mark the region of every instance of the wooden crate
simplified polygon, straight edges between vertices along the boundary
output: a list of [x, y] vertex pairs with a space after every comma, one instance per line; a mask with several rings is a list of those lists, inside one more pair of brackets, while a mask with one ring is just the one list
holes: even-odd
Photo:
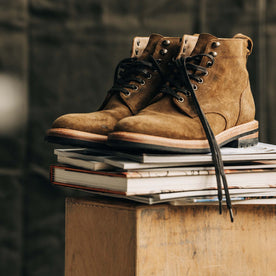
[[171, 206], [167, 204], [162, 204], [151, 206], [115, 200], [100, 199], [91, 197], [87, 199], [81, 198], [66, 198], [66, 233], [65, 276], [107, 276], [156, 275], [160, 276], [207, 275], [276, 275], [276, 206], [240, 206], [234, 207], [235, 222], [231, 223], [226, 208], [220, 216], [217, 206]]

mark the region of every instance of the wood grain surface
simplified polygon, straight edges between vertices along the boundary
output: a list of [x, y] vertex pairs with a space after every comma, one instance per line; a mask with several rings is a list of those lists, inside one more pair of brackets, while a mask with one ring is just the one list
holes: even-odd
[[127, 276], [132, 275], [141, 276], [154, 275], [171, 276], [194, 275], [273, 275], [276, 271], [275, 253], [276, 249], [276, 222], [275, 218], [276, 206], [242, 206], [234, 207], [235, 222], [231, 223], [225, 208], [223, 214], [219, 216], [217, 206], [193, 206], [177, 207], [164, 204], [149, 206], [138, 204], [131, 204], [115, 200], [84, 199], [68, 198], [66, 202], [66, 255], [65, 276], [94, 275], [99, 276], [116, 275]]

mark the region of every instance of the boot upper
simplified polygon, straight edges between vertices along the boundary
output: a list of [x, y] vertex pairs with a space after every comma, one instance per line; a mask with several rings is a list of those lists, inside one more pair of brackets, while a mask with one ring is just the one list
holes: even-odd
[[[194, 59], [197, 55], [202, 55], [200, 60], [196, 65], [206, 68], [207, 73], [203, 74], [199, 71], [188, 72], [191, 75], [197, 75], [197, 79], [190, 78], [190, 81], [194, 88], [199, 103], [215, 135], [231, 127], [254, 120], [255, 112], [254, 100], [250, 88], [248, 72], [246, 66], [247, 58], [250, 54], [252, 50], [252, 40], [248, 37], [241, 34], [238, 34], [232, 38], [217, 38], [209, 34], [201, 34], [191, 55]], [[135, 116], [121, 120], [115, 127], [115, 131], [121, 131], [134, 132], [157, 136], [179, 139], [206, 139], [205, 133], [201, 124], [193, 101], [188, 93], [183, 93], [184, 87], [179, 91], [176, 89], [171, 89], [179, 96], [175, 97], [167, 93], [160, 93], [159, 100], [145, 108]], [[183, 54], [180, 52], [177, 59], [183, 58]], [[171, 74], [178, 74], [176, 71]]]

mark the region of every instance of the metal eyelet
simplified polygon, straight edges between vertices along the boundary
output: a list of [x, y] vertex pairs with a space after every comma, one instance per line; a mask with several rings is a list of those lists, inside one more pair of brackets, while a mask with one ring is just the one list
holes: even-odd
[[143, 85], [145, 85], [145, 80], [142, 80], [140, 84]]
[[193, 89], [194, 91], [198, 89], [197, 85], [193, 84]]
[[202, 78], [199, 78], [198, 83], [201, 84], [204, 82]]
[[214, 42], [211, 44], [212, 49], [213, 48], [216, 48], [220, 46], [222, 44], [218, 41]]
[[168, 53], [168, 50], [166, 49], [161, 49], [160, 52], [160, 54], [164, 56], [164, 55]]
[[133, 88], [133, 90], [138, 90], [138, 86], [136, 85], [134, 85]]
[[213, 55], [211, 56], [215, 57], [217, 56], [217, 52], [213, 51], [208, 54]]
[[203, 76], [208, 76], [208, 71], [207, 71], [203, 73]]
[[184, 98], [183, 97], [179, 97], [177, 100], [178, 102], [183, 103], [184, 102]]
[[152, 74], [149, 73], [146, 78], [149, 79], [153, 78], [152, 77]]
[[128, 91], [123, 94], [127, 97], [130, 96], [131, 93]]
[[213, 64], [214, 63], [210, 61], [209, 60], [206, 64], [207, 67], [211, 67]]
[[164, 40], [162, 43], [163, 46], [169, 46], [171, 42], [169, 41], [171, 40]]

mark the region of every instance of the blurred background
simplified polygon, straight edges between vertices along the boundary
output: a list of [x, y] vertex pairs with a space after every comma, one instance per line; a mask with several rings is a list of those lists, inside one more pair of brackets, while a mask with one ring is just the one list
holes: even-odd
[[48, 170], [49, 164], [55, 162], [53, 154], [54, 147], [44, 142], [44, 134], [55, 118], [65, 113], [94, 111], [101, 103], [112, 84], [114, 69], [120, 60], [129, 56], [133, 36], [147, 36], [154, 32], [169, 36], [181, 36], [185, 33], [189, 34], [207, 32], [220, 37], [231, 37], [239, 32], [250, 36], [254, 42], [253, 52], [248, 61], [248, 68], [257, 110], [256, 117], [260, 122], [260, 137], [263, 142], [276, 143], [276, 93], [275, 70], [276, 52], [276, 0], [173, 0], [152, 1], [148, 0], [11, 0], [1, 0], [0, 5], [0, 275], [7, 276], [59, 276], [64, 274], [64, 197], [74, 194], [53, 188], [49, 182]]

